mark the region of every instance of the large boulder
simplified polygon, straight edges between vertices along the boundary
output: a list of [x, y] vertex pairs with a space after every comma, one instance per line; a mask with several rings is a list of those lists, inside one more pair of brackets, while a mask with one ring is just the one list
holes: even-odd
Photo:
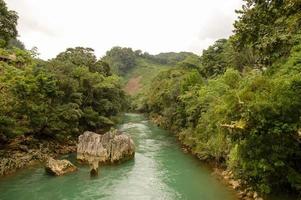
[[130, 136], [119, 132], [116, 130], [112, 130], [102, 135], [87, 131], [80, 135], [77, 147], [77, 159], [83, 162], [89, 163], [92, 167], [92, 169], [98, 166], [97, 163], [114, 163], [130, 159], [134, 157], [135, 151], [135, 146], [133, 141]]
[[46, 163], [45, 168], [46, 172], [47, 172], [52, 175], [59, 176], [72, 172], [76, 171], [77, 169], [77, 167], [73, 165], [70, 161], [66, 160], [56, 160], [50, 157]]

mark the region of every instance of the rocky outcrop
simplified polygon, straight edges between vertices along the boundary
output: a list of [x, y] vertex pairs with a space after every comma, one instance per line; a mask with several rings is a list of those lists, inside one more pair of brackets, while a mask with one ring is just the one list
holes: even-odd
[[73, 165], [70, 161], [66, 160], [56, 160], [52, 158], [49, 158], [47, 162], [46, 161], [45, 170], [46, 172], [52, 175], [59, 176], [76, 171], [77, 169], [77, 167]]
[[87, 131], [80, 135], [79, 138], [77, 148], [77, 159], [82, 162], [89, 163], [91, 167], [91, 174], [93, 169], [97, 171], [98, 163], [114, 163], [123, 161], [134, 157], [135, 152], [135, 148], [134, 143], [130, 136], [121, 133], [116, 130], [112, 130], [102, 135]]
[[20, 151], [16, 152], [8, 152], [10, 153], [5, 152], [1, 152], [0, 154], [1, 159], [0, 160], [0, 176], [12, 173], [19, 169], [21, 169], [47, 159], [47, 155], [46, 155], [42, 153], [38, 150], [29, 150], [29, 152], [24, 152]]
[[7, 142], [5, 146], [0, 147], [0, 176], [10, 174], [20, 169], [39, 163], [47, 161], [49, 157], [56, 157], [60, 155], [76, 152], [76, 143], [71, 140], [62, 144], [58, 143], [57, 141], [41, 140], [35, 138], [31, 136], [19, 136]]

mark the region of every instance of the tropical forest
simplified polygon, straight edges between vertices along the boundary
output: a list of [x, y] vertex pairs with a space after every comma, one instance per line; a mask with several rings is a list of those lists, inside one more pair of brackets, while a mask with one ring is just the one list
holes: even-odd
[[[301, 200], [301, 0], [239, 0], [239, 7], [230, 11], [235, 19], [229, 22], [231, 26], [229, 35], [215, 39], [199, 52], [188, 50], [156, 52], [120, 44], [112, 45], [101, 55], [92, 47], [84, 45], [65, 46], [48, 40], [48, 46], [40, 52], [39, 44], [31, 48], [31, 41], [40, 41], [38, 35], [29, 37], [24, 27], [28, 18], [26, 13], [39, 12], [36, 7], [18, 12], [13, 9], [20, 2], [13, 0], [0, 0], [0, 200], [81, 199], [128, 200]], [[96, 23], [94, 29], [99, 29], [98, 37], [102, 37], [101, 32], [115, 27], [97, 23], [97, 19], [92, 19]], [[45, 57], [44, 51], [55, 46], [62, 46], [63, 50], [55, 52], [55, 56]], [[166, 47], [164, 41], [149, 41], [149, 45]], [[210, 26], [222, 26], [226, 19], [218, 19], [219, 23]], [[170, 18], [168, 8], [160, 18]], [[168, 24], [156, 34], [162, 34], [169, 28]], [[106, 36], [103, 43], [116, 36], [112, 35]], [[114, 24], [114, 20], [107, 16], [108, 23]], [[90, 4], [93, 0], [88, 0], [79, 5]], [[183, 9], [182, 15], [191, 11]], [[199, 4], [205, 7], [207, 0]], [[189, 28], [179, 25], [177, 29]], [[98, 12], [107, 12], [103, 7]], [[139, 43], [141, 38], [132, 38]], [[181, 5], [192, 3], [181, 1]], [[86, 15], [84, 11], [75, 15]], [[31, 23], [36, 29], [39, 24]], [[157, 22], [156, 16], [150, 21]], [[170, 10], [174, 6], [170, 0]], [[68, 30], [68, 23], [63, 27]]]

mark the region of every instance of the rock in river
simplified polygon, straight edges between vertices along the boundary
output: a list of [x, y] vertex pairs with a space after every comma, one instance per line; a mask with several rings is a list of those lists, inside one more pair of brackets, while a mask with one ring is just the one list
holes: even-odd
[[56, 176], [60, 176], [68, 173], [73, 172], [77, 170], [77, 167], [73, 165], [70, 161], [66, 160], [56, 160], [52, 158], [49, 158], [47, 162], [46, 161], [45, 169], [48, 173]]
[[99, 163], [114, 163], [130, 159], [134, 157], [135, 151], [135, 146], [133, 141], [130, 136], [119, 132], [116, 130], [112, 130], [102, 135], [87, 131], [80, 135], [77, 147], [77, 159], [83, 162], [89, 163], [91, 167], [91, 170], [97, 170]]

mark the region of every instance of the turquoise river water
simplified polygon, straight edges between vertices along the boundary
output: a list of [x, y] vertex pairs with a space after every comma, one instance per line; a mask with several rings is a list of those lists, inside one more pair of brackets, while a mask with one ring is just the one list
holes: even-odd
[[[123, 121], [119, 127], [122, 131], [126, 132], [132, 136], [136, 145], [136, 150], [135, 159], [124, 163], [120, 165], [106, 166], [101, 167], [100, 173], [98, 177], [92, 178], [89, 175], [89, 168], [75, 163], [80, 168], [77, 172], [60, 177], [56, 177], [48, 176], [44, 171], [43, 167], [39, 166], [20, 171], [12, 176], [5, 177], [0, 179], [0, 200], [60, 200], [88, 200], [92, 199], [115, 200], [236, 200], [234, 192], [219, 182], [211, 175], [211, 171], [195, 158], [182, 152], [180, 146], [171, 134], [152, 124], [141, 115], [137, 114], [126, 114]], [[65, 156], [75, 162], [74, 155]]]

